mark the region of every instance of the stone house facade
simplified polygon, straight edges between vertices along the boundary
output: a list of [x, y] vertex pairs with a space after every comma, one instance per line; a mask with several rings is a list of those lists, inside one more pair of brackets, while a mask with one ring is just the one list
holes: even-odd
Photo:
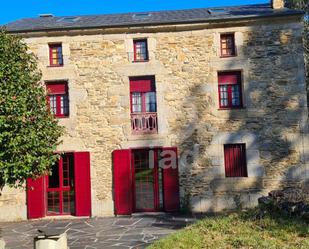
[[42, 71], [42, 83], [46, 84], [50, 109], [67, 130], [57, 151], [63, 155], [59, 163], [53, 167], [52, 175], [28, 182], [29, 190], [4, 189], [0, 200], [0, 220], [22, 220], [56, 215], [103, 216], [149, 211], [166, 211], [217, 212], [240, 207], [251, 207], [257, 205], [257, 198], [274, 189], [285, 186], [302, 186], [309, 178], [309, 143], [307, 97], [305, 88], [301, 12], [287, 9], [280, 5], [280, 1], [273, 1], [271, 5], [254, 5], [233, 7], [96, 16], [58, 17], [47, 15], [32, 19], [24, 19], [6, 25], [10, 33], [22, 35], [30, 50], [37, 56], [39, 67]]

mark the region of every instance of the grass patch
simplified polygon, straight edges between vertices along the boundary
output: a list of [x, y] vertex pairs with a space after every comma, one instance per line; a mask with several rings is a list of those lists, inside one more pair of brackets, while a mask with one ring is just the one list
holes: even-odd
[[262, 218], [256, 218], [257, 210], [251, 210], [251, 211], [226, 215], [210, 216], [203, 219], [194, 224], [183, 229], [155, 243], [148, 248], [152, 249], [163, 248], [169, 249], [206, 248], [212, 248], [216, 249], [221, 248], [262, 248], [273, 249], [271, 248], [309, 249], [309, 224], [302, 220], [294, 218], [284, 217], [277, 214], [268, 214]]

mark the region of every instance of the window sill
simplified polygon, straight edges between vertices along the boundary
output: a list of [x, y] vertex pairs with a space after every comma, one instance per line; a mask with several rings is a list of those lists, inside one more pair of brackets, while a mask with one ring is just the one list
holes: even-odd
[[228, 58], [237, 57], [236, 53], [235, 55], [231, 55], [223, 56], [222, 55], [218, 57], [223, 58]]
[[140, 134], [132, 133], [132, 131], [127, 135], [128, 141], [156, 141], [161, 140], [167, 137], [165, 136], [167, 135], [161, 134], [159, 132], [147, 134]]
[[149, 62], [149, 58], [148, 60], [135, 60], [131, 62], [133, 63], [138, 63]]
[[156, 131], [142, 132], [136, 132], [132, 131], [131, 135], [133, 136], [137, 136], [152, 135], [157, 135], [158, 133], [157, 129]]
[[48, 65], [47, 68], [55, 68], [64, 67], [64, 65]]
[[57, 119], [66, 119], [70, 118], [70, 116], [53, 116]]
[[242, 179], [246, 179], [249, 177], [247, 176], [225, 176], [225, 179], [232, 179], [237, 180]]
[[220, 108], [216, 109], [219, 111], [230, 110], [238, 110], [247, 109], [244, 107], [229, 107], [225, 108]]

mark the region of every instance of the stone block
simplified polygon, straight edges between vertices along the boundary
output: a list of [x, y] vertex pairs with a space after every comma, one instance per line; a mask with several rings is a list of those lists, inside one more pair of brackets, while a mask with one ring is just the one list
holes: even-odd
[[223, 192], [221, 193], [228, 192], [239, 192], [251, 190], [260, 189], [262, 188], [262, 179], [253, 177], [234, 177], [232, 178], [213, 179], [210, 184], [210, 187], [212, 191], [217, 192]]
[[226, 211], [231, 210], [235, 210], [237, 207], [235, 200], [235, 197], [231, 195], [226, 194], [225, 196], [216, 197], [215, 199], [216, 201], [216, 206], [215, 211], [218, 212]]
[[191, 204], [190, 202], [191, 207], [191, 211], [194, 213], [215, 212], [215, 206], [216, 202], [214, 200], [212, 196], [208, 196], [210, 197], [192, 197], [191, 200]]
[[260, 155], [259, 150], [257, 150], [251, 149], [250, 143], [246, 143], [246, 154], [247, 164], [259, 164], [260, 162]]
[[243, 208], [253, 208], [257, 206], [258, 204], [258, 198], [261, 198], [259, 197], [264, 196], [260, 193], [252, 193], [248, 192], [250, 193], [245, 193], [240, 195], [240, 201]]
[[263, 166], [259, 164], [252, 164], [248, 163], [247, 165], [248, 177], [263, 177], [265, 174], [265, 170], [264, 166]]
[[5, 249], [5, 244], [6, 244], [4, 240], [2, 239], [0, 239], [0, 249]]
[[219, 166], [224, 165], [224, 159], [221, 155], [221, 158], [220, 156], [218, 157], [211, 157], [211, 165], [214, 166]]

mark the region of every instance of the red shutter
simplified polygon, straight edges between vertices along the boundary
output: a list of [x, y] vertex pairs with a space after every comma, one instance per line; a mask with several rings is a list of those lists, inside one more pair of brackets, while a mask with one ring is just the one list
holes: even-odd
[[154, 77], [144, 77], [142, 78], [131, 78], [130, 81], [130, 92], [154, 92], [156, 91], [155, 86], [155, 81]]
[[75, 188], [75, 198], [76, 216], [91, 216], [91, 193], [90, 170], [90, 153], [88, 152], [77, 152], [75, 153], [74, 154], [74, 166]]
[[113, 173], [114, 187], [114, 191], [115, 215], [128, 215], [132, 213], [132, 185], [131, 162], [131, 150], [115, 150], [113, 153]]
[[[175, 160], [173, 161], [177, 164], [176, 165], [172, 165], [172, 161], [166, 162], [163, 169], [163, 186], [164, 204], [164, 208], [166, 212], [175, 212], [179, 211], [179, 205], [180, 207], [179, 200], [180, 198], [179, 193], [179, 189], [178, 168], [178, 162], [177, 149], [176, 147], [172, 147], [170, 148], [163, 148], [163, 152], [166, 151], [173, 151], [176, 156]], [[169, 157], [167, 154], [167, 158]]]
[[248, 176], [247, 172], [246, 159], [246, 149], [245, 144], [225, 144], [224, 147], [225, 168], [225, 173], [226, 177], [246, 177]]
[[27, 181], [27, 208], [28, 218], [30, 219], [41, 218], [45, 216], [46, 212], [45, 183], [46, 176], [41, 177], [34, 180], [29, 178]]
[[59, 82], [55, 83], [47, 83], [46, 86], [48, 94], [66, 94], [67, 92], [67, 83], [65, 82]]
[[240, 72], [221, 72], [219, 73], [218, 74], [218, 80], [219, 84], [238, 84], [240, 81]]

